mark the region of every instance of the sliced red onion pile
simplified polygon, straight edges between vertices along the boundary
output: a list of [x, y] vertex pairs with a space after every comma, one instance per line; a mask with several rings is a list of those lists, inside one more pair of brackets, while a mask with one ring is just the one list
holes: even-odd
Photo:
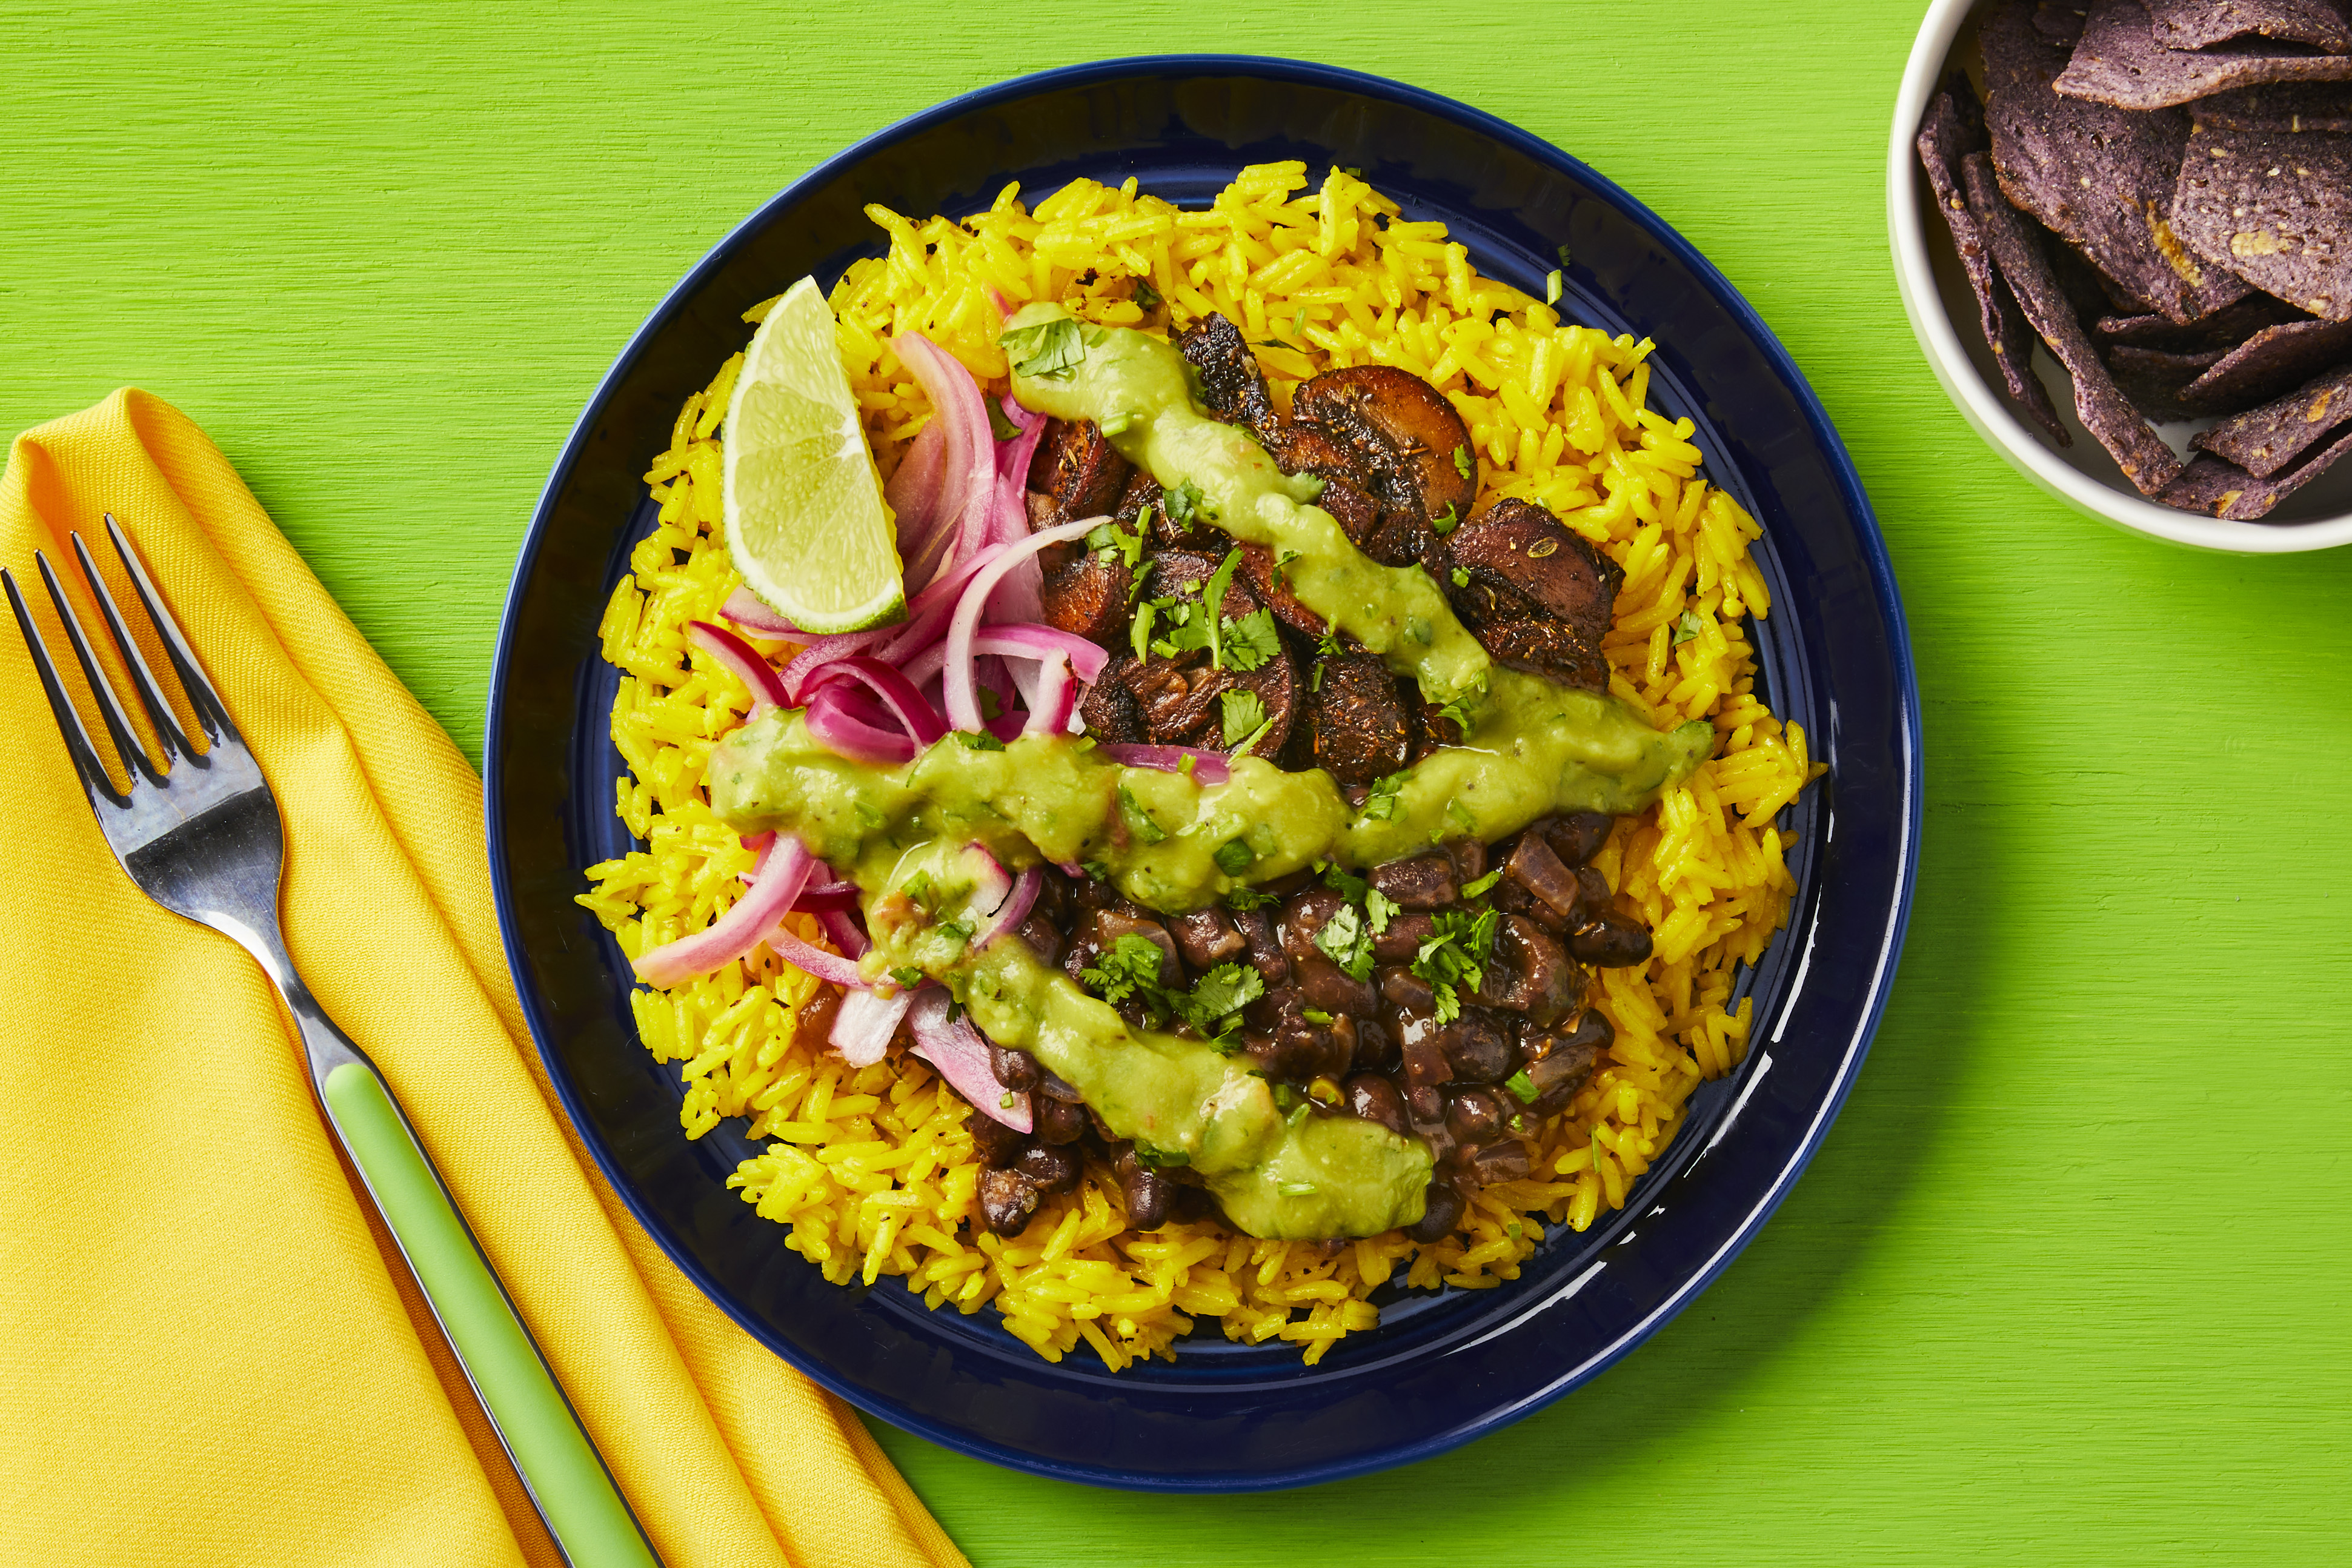
[[1030, 1096], [1007, 1090], [997, 1081], [992, 1068], [988, 1043], [965, 1016], [950, 1018], [950, 998], [943, 987], [929, 986], [917, 993], [906, 1017], [916, 1040], [912, 1052], [933, 1067], [955, 1089], [981, 1112], [1024, 1135], [1034, 1130]]

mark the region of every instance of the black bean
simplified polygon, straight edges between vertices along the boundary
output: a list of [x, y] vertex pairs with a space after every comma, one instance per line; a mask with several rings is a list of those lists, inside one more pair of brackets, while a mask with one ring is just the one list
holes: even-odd
[[1593, 924], [1570, 937], [1570, 952], [1580, 962], [1602, 967], [1632, 966], [1646, 962], [1653, 952], [1652, 934], [1634, 919], [1611, 908]]
[[1238, 957], [1246, 950], [1244, 942], [1230, 913], [1212, 907], [1176, 917], [1169, 922], [1169, 929], [1185, 960], [1197, 969], [1205, 970]]
[[1097, 917], [1097, 942], [1106, 952], [1113, 948], [1123, 937], [1140, 936], [1160, 948], [1163, 956], [1159, 977], [1161, 984], [1179, 989], [1184, 984], [1184, 967], [1175, 940], [1162, 922], [1143, 914], [1122, 910], [1106, 910]]
[[1457, 881], [1465, 884], [1475, 881], [1486, 873], [1488, 858], [1486, 847], [1475, 839], [1462, 839], [1450, 842], [1442, 847], [1453, 863]]
[[1411, 972], [1407, 966], [1399, 964], [1383, 967], [1376, 972], [1381, 995], [1394, 1007], [1407, 1012], [1428, 1013], [1434, 1007], [1434, 994], [1430, 983]]
[[1068, 1145], [1032, 1144], [1021, 1157], [1015, 1168], [1034, 1184], [1039, 1193], [1048, 1194], [1069, 1190], [1077, 1184], [1082, 1170], [1082, 1164], [1076, 1150]]
[[1038, 1203], [1038, 1194], [1029, 1179], [1014, 1170], [989, 1170], [982, 1172], [978, 1184], [978, 1196], [984, 1227], [1000, 1236], [1016, 1236], [1025, 1227]]
[[1451, 858], [1444, 853], [1429, 853], [1376, 867], [1367, 875], [1369, 883], [1402, 909], [1428, 910], [1449, 907], [1458, 900], [1458, 888]]
[[1282, 950], [1294, 965], [1310, 958], [1323, 956], [1313, 942], [1314, 935], [1348, 901], [1336, 891], [1318, 888], [1297, 895], [1283, 907], [1276, 929]]
[[1433, 916], [1426, 912], [1413, 911], [1393, 915], [1382, 931], [1374, 935], [1372, 943], [1375, 959], [1383, 963], [1407, 963], [1416, 956], [1421, 944], [1434, 932]]
[[1510, 1112], [1496, 1091], [1482, 1087], [1469, 1087], [1449, 1093], [1445, 1119], [1447, 1130], [1462, 1146], [1477, 1146], [1490, 1142], [1501, 1134]]
[[1451, 1234], [1460, 1220], [1465, 1205], [1461, 1194], [1442, 1178], [1433, 1181], [1426, 1193], [1423, 1216], [1404, 1230], [1409, 1238], [1419, 1243], [1433, 1243]]
[[1479, 994], [1481, 1002], [1526, 1014], [1531, 1022], [1545, 1026], [1562, 1019], [1576, 1005], [1583, 989], [1584, 975], [1574, 968], [1560, 940], [1525, 915], [1506, 915], [1499, 924], [1495, 954], [1485, 973]]
[[1559, 858], [1570, 868], [1584, 865], [1607, 841], [1617, 819], [1606, 814], [1585, 812], [1552, 818], [1538, 826]]
[[1387, 1079], [1371, 1073], [1360, 1073], [1347, 1080], [1344, 1089], [1348, 1109], [1360, 1118], [1376, 1122], [1401, 1135], [1405, 1133], [1409, 1125], [1406, 1107], [1402, 1096], [1395, 1085]]
[[1155, 1230], [1166, 1223], [1174, 1188], [1167, 1178], [1149, 1170], [1140, 1170], [1122, 1180], [1129, 1227], [1138, 1230]]
[[1041, 1068], [1035, 1058], [1025, 1050], [1003, 1047], [992, 1041], [989, 1046], [992, 1074], [1003, 1087], [1016, 1092], [1024, 1092], [1036, 1087], [1041, 1080]]
[[1579, 879], [1575, 872], [1563, 863], [1546, 840], [1535, 833], [1524, 834], [1505, 866], [1505, 879], [1520, 887], [1550, 908], [1570, 931], [1584, 923], [1586, 919]]
[[1268, 987], [1283, 984], [1289, 979], [1289, 969], [1273, 921], [1264, 909], [1234, 912], [1234, 924], [1244, 940], [1247, 961], [1257, 972]]
[[971, 1136], [975, 1152], [987, 1168], [1005, 1168], [1013, 1164], [1028, 1144], [1024, 1135], [975, 1109], [967, 1114], [966, 1125]]
[[1531, 1173], [1532, 1162], [1524, 1144], [1516, 1137], [1507, 1137], [1480, 1148], [1458, 1165], [1464, 1183], [1481, 1186], [1496, 1183], [1524, 1179]]
[[1307, 1004], [1331, 1014], [1370, 1014], [1379, 998], [1370, 980], [1356, 980], [1318, 950], [1303, 958], [1294, 957], [1292, 963], [1296, 984]]
[[1041, 962], [1050, 966], [1058, 963], [1062, 955], [1063, 941], [1060, 929], [1052, 917], [1043, 912], [1032, 912], [1016, 930], [1016, 933], [1037, 955]]
[[1359, 1071], [1388, 1072], [1397, 1068], [1401, 1059], [1394, 1036], [1385, 1026], [1374, 1018], [1360, 1017], [1354, 1020], [1357, 1038], [1352, 1066]]
[[1517, 1048], [1502, 1022], [1482, 1008], [1466, 1008], [1459, 1017], [1440, 1028], [1433, 1042], [1450, 1066], [1453, 1080], [1466, 1083], [1495, 1083], [1508, 1077], [1517, 1060]]
[[1046, 1144], [1060, 1145], [1074, 1142], [1087, 1131], [1087, 1121], [1083, 1107], [1039, 1094], [1032, 1100], [1036, 1138]]

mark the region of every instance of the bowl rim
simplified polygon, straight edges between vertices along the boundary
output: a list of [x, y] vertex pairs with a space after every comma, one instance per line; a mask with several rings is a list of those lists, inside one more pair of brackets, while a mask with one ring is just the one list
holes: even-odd
[[2252, 554], [2292, 553], [2352, 544], [2352, 512], [2296, 523], [2226, 520], [2167, 507], [2091, 477], [2058, 458], [1981, 375], [1969, 357], [1936, 283], [1920, 203], [1921, 174], [1914, 147], [1918, 127], [1960, 32], [1984, 0], [1932, 0], [1914, 41], [1895, 101], [1888, 152], [1886, 203], [1892, 258], [1900, 298], [1919, 347], [1939, 383], [1972, 427], [2025, 477], [2069, 505], [2121, 529], [2194, 548]]
[[[599, 380], [555, 458], [520, 542], [501, 616], [490, 674], [483, 758], [486, 846], [504, 957], [518, 978], [528, 971], [500, 801], [507, 711], [499, 700], [515, 658], [525, 585], [548, 535], [562, 486], [592, 445], [605, 404], [644, 351], [730, 256], [783, 209], [882, 148], [964, 113], [1053, 88], [1081, 86], [1146, 71], [1251, 76], [1307, 82], [1391, 100], [1454, 121], [1591, 184], [1675, 254], [1736, 319], [1790, 386], [1860, 530], [1872, 595], [1885, 619], [1901, 798], [1895, 811], [1894, 897], [1868, 956], [1864, 999], [1849, 1036], [1823, 1046], [1837, 1058], [1827, 1089], [1779, 1170], [1770, 1172], [1712, 1254], [1638, 1320], [1521, 1397], [1496, 1404], [1479, 1416], [1352, 1459], [1318, 1461], [1244, 1480], [1174, 1479], [1047, 1462], [901, 1407], [884, 1408], [826, 1368], [784, 1353], [697, 1261], [669, 1246], [645, 1200], [616, 1171], [572, 1080], [552, 1057], [541, 998], [517, 980], [521, 1010], [558, 1098], [589, 1156], [627, 1211], [693, 1286], [762, 1347], [854, 1406], [954, 1451], [1041, 1477], [1129, 1489], [1200, 1494], [1281, 1489], [1359, 1477], [1432, 1458], [1524, 1418], [1604, 1373], [1690, 1305], [1758, 1235], [1815, 1156], [1853, 1089], [1884, 1015], [1902, 952], [1916, 887], [1925, 786], [1921, 703], [1906, 617], [1882, 529], [1853, 461], [1819, 397], [1780, 340], [1718, 268], [1650, 207], [1563, 149], [1483, 110], [1391, 78], [1282, 57], [1200, 53], [1118, 57], [1034, 72], [981, 86], [887, 124], [815, 164], [729, 229], [655, 304]], [[1718, 1142], [1748, 1099], [1743, 1092], [1717, 1132]]]

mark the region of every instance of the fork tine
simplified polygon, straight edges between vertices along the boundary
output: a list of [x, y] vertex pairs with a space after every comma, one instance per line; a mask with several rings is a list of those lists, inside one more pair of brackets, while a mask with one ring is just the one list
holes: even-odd
[[124, 660], [138, 698], [158, 733], [164, 753], [163, 760], [167, 768], [178, 754], [195, 755], [195, 747], [183, 730], [124, 620], [81, 534], [77, 531], [69, 534], [72, 548], [99, 604], [111, 638]]
[[127, 805], [127, 798], [116, 790], [84, 727], [79, 715], [64, 687], [13, 574], [0, 566], [0, 587], [5, 593], [58, 727], [67, 752], [93, 798], [101, 795], [117, 805]]
[[108, 534], [131, 581], [133, 588], [165, 646], [166, 652], [202, 728], [215, 741], [226, 737], [240, 746], [244, 743], [209, 678], [144, 568], [140, 556], [111, 513], [102, 515]]
[[127, 715], [94, 653], [54, 571], [43, 552], [35, 552], [36, 566], [58, 613], [64, 630], [124, 769], [135, 786], [138, 776], [144, 774], [152, 782], [161, 783], [161, 775], [137, 740]]

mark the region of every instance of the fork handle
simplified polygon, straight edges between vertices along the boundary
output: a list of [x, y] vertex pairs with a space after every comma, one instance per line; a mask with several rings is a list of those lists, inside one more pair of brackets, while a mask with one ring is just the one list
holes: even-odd
[[661, 1568], [633, 1515], [380, 1075], [353, 1048], [318, 1080], [329, 1121], [392, 1232], [553, 1539], [572, 1568]]

